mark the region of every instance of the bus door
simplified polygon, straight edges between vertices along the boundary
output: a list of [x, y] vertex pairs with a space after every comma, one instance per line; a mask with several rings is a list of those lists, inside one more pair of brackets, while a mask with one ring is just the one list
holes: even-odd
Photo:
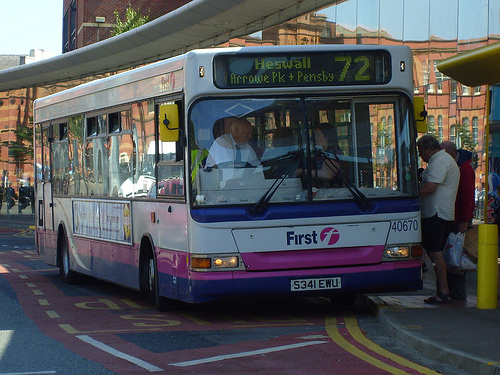
[[53, 219], [53, 209], [51, 173], [50, 140], [51, 140], [50, 133], [50, 128], [42, 128], [42, 154], [40, 179], [38, 180], [37, 187], [37, 203], [38, 215], [37, 226], [49, 230], [54, 230]]
[[[53, 206], [52, 199], [51, 182], [43, 182], [43, 192], [42, 203], [39, 199], [39, 210], [42, 209], [43, 225], [44, 229], [49, 230], [54, 230], [53, 219]], [[43, 208], [41, 207], [43, 204]]]

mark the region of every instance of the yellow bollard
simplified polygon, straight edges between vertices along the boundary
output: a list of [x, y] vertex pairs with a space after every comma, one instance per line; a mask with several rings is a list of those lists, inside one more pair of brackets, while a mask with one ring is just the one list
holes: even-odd
[[498, 229], [497, 225], [491, 224], [480, 224], [478, 227], [478, 266], [477, 275], [478, 279], [477, 292], [477, 307], [480, 309], [497, 309], [498, 270]]

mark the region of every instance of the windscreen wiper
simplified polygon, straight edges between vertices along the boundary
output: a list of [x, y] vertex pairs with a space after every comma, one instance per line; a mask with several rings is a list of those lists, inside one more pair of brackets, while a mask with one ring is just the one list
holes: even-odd
[[[322, 163], [335, 174], [340, 176], [347, 188], [355, 199], [360, 205], [362, 208], [366, 208], [370, 207], [370, 203], [367, 198], [359, 189], [345, 174], [341, 169], [341, 168], [336, 165], [332, 163], [326, 163]], [[319, 151], [318, 154], [324, 159], [332, 160], [332, 158], [327, 154], [323, 151]], [[337, 162], [341, 163], [340, 159], [337, 154], [332, 154]]]
[[275, 179], [273, 183], [249, 212], [258, 214], [262, 213], [272, 197], [290, 172], [296, 161], [297, 161], [304, 155], [304, 151], [301, 149], [289, 152], [280, 159], [289, 159], [280, 169], [278, 173], [279, 177]]

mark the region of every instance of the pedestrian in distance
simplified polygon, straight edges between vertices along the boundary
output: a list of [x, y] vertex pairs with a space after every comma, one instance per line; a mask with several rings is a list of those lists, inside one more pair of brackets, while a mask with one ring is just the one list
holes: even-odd
[[[466, 233], [474, 215], [475, 203], [475, 174], [471, 163], [472, 159], [472, 152], [461, 149], [457, 150], [456, 145], [449, 141], [443, 141], [441, 146], [449, 155], [453, 157], [459, 167], [460, 177], [455, 206], [455, 224], [453, 230], [454, 233]], [[447, 271], [447, 279], [452, 300], [464, 300], [467, 298], [466, 287], [466, 275], [464, 271], [453, 272]]]
[[22, 213], [22, 211], [27, 205], [28, 198], [26, 195], [26, 189], [22, 181], [20, 181], [19, 184], [19, 192], [18, 197], [19, 195], [18, 204], [18, 213]]
[[29, 203], [31, 207], [31, 213], [34, 214], [35, 212], [35, 203], [34, 192], [34, 188], [31, 184], [31, 181], [29, 177], [28, 179], [27, 188], [29, 199]]
[[7, 214], [10, 210], [15, 204], [15, 200], [17, 197], [15, 191], [12, 187], [12, 182], [9, 181], [8, 184], [6, 192]]
[[441, 149], [439, 141], [433, 136], [426, 134], [419, 138], [417, 142], [418, 151], [422, 160], [428, 164], [425, 170], [421, 173], [422, 181], [419, 185], [419, 193], [421, 206], [422, 228], [422, 244], [433, 264], [436, 276], [436, 294], [424, 300], [424, 302], [432, 304], [451, 301], [451, 297], [446, 276], [446, 266], [443, 256], [443, 251], [446, 239], [452, 228], [455, 216], [455, 203], [460, 177], [460, 173], [456, 162], [446, 151]]
[[0, 211], [1, 211], [3, 203], [4, 197], [4, 190], [3, 181], [0, 185]]

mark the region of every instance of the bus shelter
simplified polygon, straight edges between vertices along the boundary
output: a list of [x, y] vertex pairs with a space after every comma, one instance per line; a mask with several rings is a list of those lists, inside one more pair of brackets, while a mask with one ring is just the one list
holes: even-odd
[[[498, 63], [500, 60], [500, 41], [463, 53], [450, 57], [439, 62], [437, 66], [438, 70], [449, 77], [465, 85], [473, 87], [483, 85], [487, 85], [487, 109], [486, 113], [490, 114], [491, 94], [489, 85], [500, 82], [500, 69], [498, 69]], [[484, 219], [485, 223], [495, 223], [495, 211], [500, 209], [500, 191], [500, 127], [490, 127], [490, 115], [488, 115], [485, 122], [485, 140], [486, 170], [487, 177], [485, 181], [486, 202], [485, 206]]]

